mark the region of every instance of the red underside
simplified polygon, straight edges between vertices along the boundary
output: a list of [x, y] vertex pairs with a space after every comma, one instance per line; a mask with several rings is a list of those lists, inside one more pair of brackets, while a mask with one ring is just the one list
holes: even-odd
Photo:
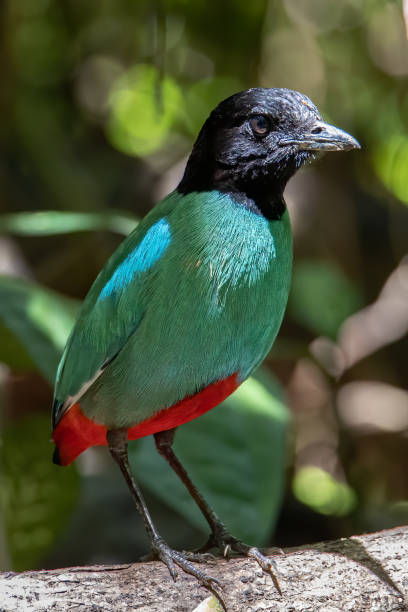
[[[219, 404], [237, 388], [237, 374], [233, 374], [227, 378], [211, 385], [195, 395], [184, 399], [169, 408], [165, 409], [143, 422], [128, 429], [128, 440], [133, 440], [162, 431], [174, 428], [198, 417]], [[81, 453], [91, 446], [106, 445], [107, 426], [95, 423], [83, 414], [79, 403], [75, 403], [62, 418], [53, 432], [53, 440], [58, 448], [61, 465], [68, 465]]]

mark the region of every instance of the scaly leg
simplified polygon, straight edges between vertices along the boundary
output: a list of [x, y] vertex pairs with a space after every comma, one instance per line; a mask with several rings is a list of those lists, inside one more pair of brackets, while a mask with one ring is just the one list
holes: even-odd
[[230, 534], [223, 523], [204, 498], [192, 482], [186, 471], [175, 454], [172, 448], [175, 433], [175, 429], [172, 429], [154, 434], [156, 447], [160, 455], [166, 460], [182, 481], [197, 504], [212, 530], [208, 541], [200, 550], [200, 552], [205, 552], [213, 547], [218, 547], [227, 558], [229, 550], [255, 559], [263, 570], [270, 575], [279, 593], [282, 595], [281, 589], [276, 576], [273, 571], [276, 567], [276, 563], [262, 554], [256, 547], [252, 547], [242, 542]]
[[177, 574], [176, 566], [180, 567], [183, 571], [192, 575], [209, 591], [219, 600], [226, 612], [227, 608], [219, 591], [221, 584], [218, 580], [206, 574], [192, 564], [185, 554], [181, 553], [170, 548], [157, 531], [153, 523], [141, 491], [133, 477], [129, 463], [127, 449], [128, 444], [127, 439], [127, 432], [124, 428], [107, 431], [107, 440], [109, 449], [112, 456], [119, 466], [125, 479], [134, 500], [137, 509], [144, 521], [145, 526], [150, 542], [153, 554], [159, 559], [165, 563], [173, 579], [176, 580]]

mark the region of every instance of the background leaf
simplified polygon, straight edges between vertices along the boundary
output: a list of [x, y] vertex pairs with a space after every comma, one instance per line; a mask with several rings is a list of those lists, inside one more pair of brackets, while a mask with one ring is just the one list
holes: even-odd
[[308, 329], [320, 335], [324, 335], [335, 338], [341, 323], [351, 314], [360, 308], [362, 299], [357, 288], [346, 276], [337, 265], [333, 264], [329, 261], [305, 260], [296, 264], [294, 268], [289, 307], [293, 317], [301, 324], [305, 325]]
[[35, 567], [54, 543], [55, 539], [65, 526], [76, 504], [78, 489], [78, 479], [76, 469], [72, 468], [62, 470], [51, 462], [52, 448], [50, 441], [51, 420], [47, 414], [35, 414], [7, 424], [1, 431], [0, 457], [1, 473], [0, 505], [8, 537], [8, 548], [15, 570], [21, 570]]
[[[242, 384], [236, 392], [215, 409], [182, 427], [177, 431], [174, 448], [193, 481], [234, 535], [254, 545], [264, 544], [273, 529], [282, 500], [286, 459], [286, 442], [289, 414], [283, 399], [280, 387], [274, 378], [262, 371]], [[160, 499], [179, 512], [195, 526], [208, 533], [208, 526], [186, 490], [177, 477], [155, 450], [153, 437], [148, 437], [130, 444], [130, 457], [136, 477]]]
[[[18, 347], [21, 344], [24, 348], [22, 365], [34, 365], [53, 384], [59, 360], [67, 338], [72, 327], [79, 307], [78, 301], [66, 298], [26, 280], [10, 277], [0, 276], [0, 320], [2, 324], [0, 328], [0, 355], [2, 362], [15, 366]], [[24, 353], [30, 357], [31, 363], [27, 358]]]
[[39, 236], [63, 234], [75, 232], [87, 231], [106, 230], [126, 235], [132, 231], [136, 226], [138, 221], [137, 218], [129, 213], [104, 211], [103, 213], [82, 213], [58, 211], [37, 211], [35, 212], [23, 212], [4, 215], [0, 216], [0, 231], [6, 231], [12, 234], [25, 236]]

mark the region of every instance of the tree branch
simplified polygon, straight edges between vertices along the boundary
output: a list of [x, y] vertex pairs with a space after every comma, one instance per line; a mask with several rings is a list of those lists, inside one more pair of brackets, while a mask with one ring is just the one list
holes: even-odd
[[[298, 549], [287, 549], [284, 556], [277, 556], [276, 560], [283, 597], [279, 596], [270, 578], [264, 575], [253, 560], [237, 558], [227, 561], [221, 559], [208, 566], [208, 572], [223, 581], [228, 612], [283, 611], [303, 611], [307, 610], [331, 612], [356, 611], [385, 612], [408, 610], [408, 526], [376, 533], [316, 544]], [[192, 578], [180, 572], [176, 584], [172, 581], [165, 566], [157, 561], [123, 566], [108, 566], [78, 567], [46, 571], [30, 571], [19, 574], [10, 572], [0, 573], [0, 611], [46, 612], [51, 611], [122, 612], [192, 612], [209, 594]]]

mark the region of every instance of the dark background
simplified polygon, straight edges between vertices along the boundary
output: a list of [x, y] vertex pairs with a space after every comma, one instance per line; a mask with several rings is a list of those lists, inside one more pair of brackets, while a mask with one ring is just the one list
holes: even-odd
[[[259, 543], [285, 546], [380, 529], [408, 521], [407, 439], [408, 217], [408, 48], [400, 2], [389, 0], [233, 0], [221, 2], [104, 0], [11, 0], [2, 4], [0, 46], [0, 273], [0, 385], [1, 417], [0, 568], [7, 569], [134, 559], [146, 550], [146, 540], [122, 481], [104, 449], [89, 450], [76, 465], [62, 470], [51, 464], [49, 409], [56, 365], [77, 308], [77, 301], [83, 298], [100, 268], [129, 230], [158, 200], [175, 187], [198, 130], [211, 109], [227, 95], [252, 86], [296, 88], [311, 97], [327, 120], [352, 133], [362, 143], [362, 151], [327, 155], [297, 174], [285, 192], [293, 225], [295, 256], [293, 288], [283, 327], [265, 367], [280, 380], [265, 382], [263, 401], [270, 397], [270, 440], [254, 451], [258, 434], [256, 418], [244, 420], [262, 404], [259, 387], [251, 387], [238, 408], [234, 402], [180, 436], [180, 452], [226, 522]], [[162, 533], [176, 546], [191, 548], [204, 540], [205, 528], [173, 494], [164, 467], [154, 459], [149, 439], [135, 449], [134, 463]], [[255, 470], [247, 475], [241, 464]], [[260, 485], [248, 490], [251, 479]]]

